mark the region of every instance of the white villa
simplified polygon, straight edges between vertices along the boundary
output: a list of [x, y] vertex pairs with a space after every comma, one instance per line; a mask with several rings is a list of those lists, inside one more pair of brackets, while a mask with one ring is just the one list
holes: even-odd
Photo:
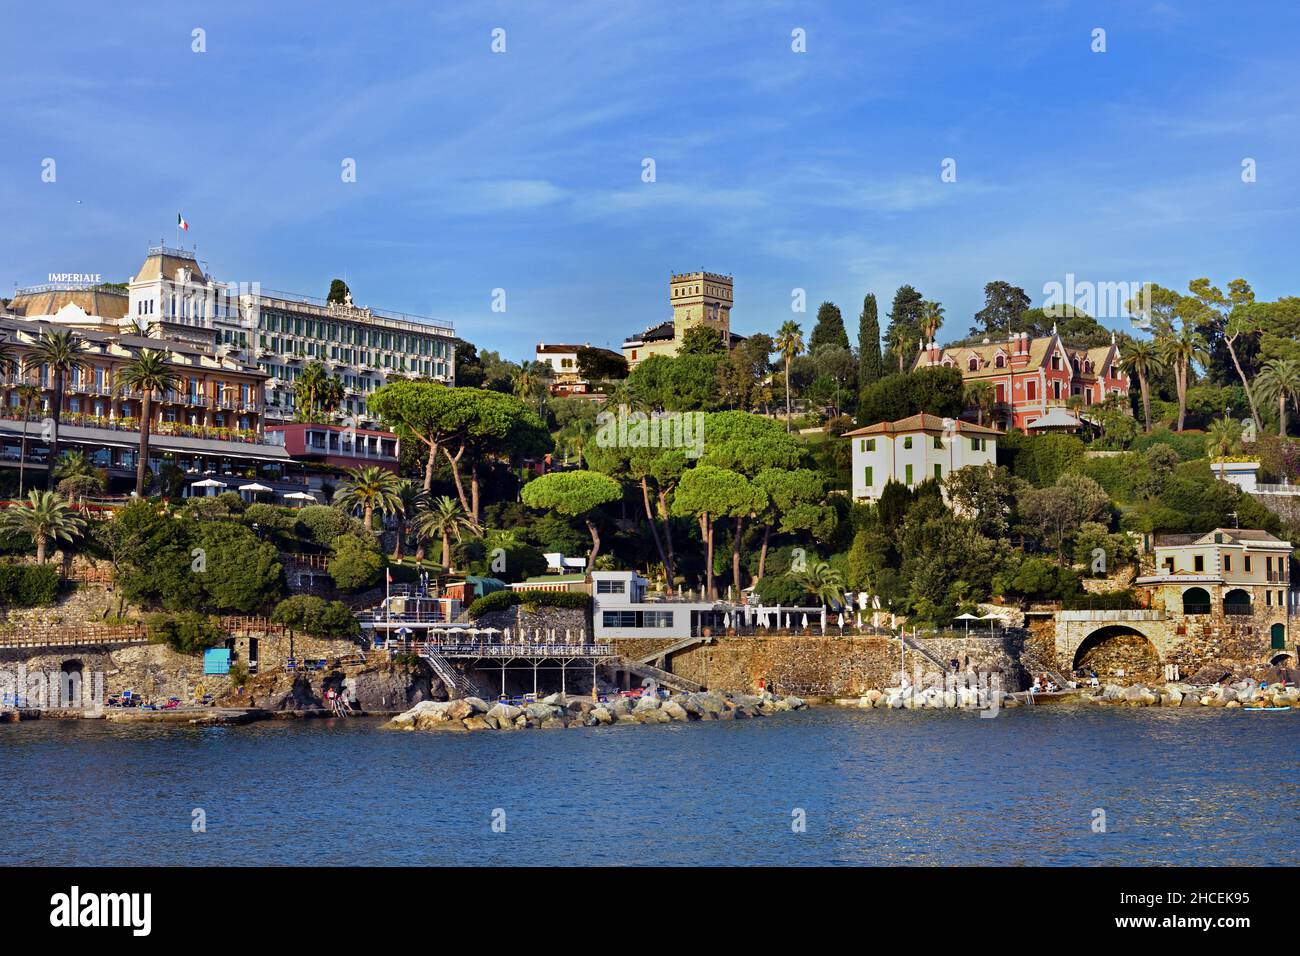
[[996, 441], [1003, 433], [995, 429], [963, 421], [923, 413], [893, 422], [881, 422], [848, 432], [843, 436], [852, 442], [852, 491], [854, 500], [878, 501], [887, 481], [894, 480], [911, 488], [930, 478], [943, 479], [960, 468], [996, 462]]

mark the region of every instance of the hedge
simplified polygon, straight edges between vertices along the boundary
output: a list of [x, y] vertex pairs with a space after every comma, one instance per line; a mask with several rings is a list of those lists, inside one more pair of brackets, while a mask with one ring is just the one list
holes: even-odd
[[472, 620], [477, 620], [489, 612], [505, 610], [521, 603], [530, 609], [542, 607], [549, 607], [588, 610], [592, 599], [588, 594], [577, 592], [561, 592], [536, 590], [508, 591], [504, 590], [490, 593], [473, 601], [466, 612]]
[[55, 566], [50, 564], [0, 564], [0, 606], [33, 607], [53, 604], [58, 596], [59, 576]]

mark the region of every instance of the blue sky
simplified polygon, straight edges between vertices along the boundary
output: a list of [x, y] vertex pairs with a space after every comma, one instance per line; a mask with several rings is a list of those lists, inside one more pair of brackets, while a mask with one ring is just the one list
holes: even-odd
[[[434, 4], [375, 0], [366, 4], [172, 3], [164, 17], [153, 4], [5, 4], [0, 21], [8, 57], [1, 68], [0, 291], [43, 281], [49, 272], [95, 272], [125, 280], [153, 241], [173, 242], [178, 210], [193, 224], [187, 236], [218, 278], [323, 296], [333, 275], [347, 276], [357, 302], [450, 319], [467, 339], [520, 359], [540, 340], [616, 345], [628, 334], [668, 317], [668, 274], [701, 268], [735, 275], [734, 329], [772, 331], [791, 314], [791, 289], [807, 289], [806, 330], [821, 299], [841, 305], [853, 336], [864, 293], [875, 292], [885, 313], [896, 286], [907, 281], [948, 309], [941, 338], [963, 335], [990, 279], [1009, 279], [1041, 302], [1046, 281], [1151, 281], [1182, 288], [1190, 277], [1248, 278], [1263, 299], [1300, 292], [1295, 273], [1300, 161], [1300, 60], [1294, 55], [1300, 17], [1293, 3], [947, 3], [607, 2]], [[191, 52], [192, 29], [206, 30], [207, 53]], [[357, 183], [341, 182], [343, 159], [356, 159]], [[40, 181], [44, 158], [57, 160], [57, 182]], [[957, 182], [940, 181], [943, 159], [956, 159]], [[1256, 160], [1257, 182], [1242, 183], [1241, 161]], [[505, 29], [506, 53], [491, 52], [492, 29]], [[807, 53], [791, 51], [793, 29], [806, 30]], [[1093, 29], [1106, 30], [1106, 53], [1091, 52]], [[492, 312], [492, 289], [505, 288], [507, 311]], [[656, 182], [641, 182], [645, 157], [656, 161]]]

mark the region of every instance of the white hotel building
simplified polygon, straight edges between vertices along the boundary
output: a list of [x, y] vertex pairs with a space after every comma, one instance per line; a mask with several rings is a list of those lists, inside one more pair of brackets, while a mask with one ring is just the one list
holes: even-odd
[[928, 479], [944, 480], [952, 472], [968, 466], [996, 463], [996, 441], [1003, 433], [995, 429], [959, 420], [941, 418], [927, 414], [919, 414], [894, 422], [881, 422], [845, 433], [843, 437], [852, 442], [852, 491], [854, 500], [875, 501], [879, 499], [886, 483], [892, 480], [912, 488]]
[[306, 366], [317, 360], [345, 386], [342, 414], [365, 417], [367, 396], [392, 376], [430, 378], [454, 385], [456, 336], [451, 324], [424, 317], [264, 289], [257, 283], [222, 283], [208, 276], [191, 251], [159, 246], [150, 248], [144, 264], [128, 284], [130, 304], [121, 325], [133, 324], [156, 335], [216, 347], [219, 354], [261, 369], [270, 376], [265, 387], [265, 414], [269, 420], [294, 418], [293, 386]]

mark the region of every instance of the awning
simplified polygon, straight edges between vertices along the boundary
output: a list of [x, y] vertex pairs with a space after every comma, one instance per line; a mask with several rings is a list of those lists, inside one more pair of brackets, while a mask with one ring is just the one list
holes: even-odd
[[1062, 407], [1058, 406], [1050, 409], [1047, 414], [1026, 423], [1027, 428], [1033, 429], [1050, 428], [1079, 428], [1081, 424], [1078, 418]]

